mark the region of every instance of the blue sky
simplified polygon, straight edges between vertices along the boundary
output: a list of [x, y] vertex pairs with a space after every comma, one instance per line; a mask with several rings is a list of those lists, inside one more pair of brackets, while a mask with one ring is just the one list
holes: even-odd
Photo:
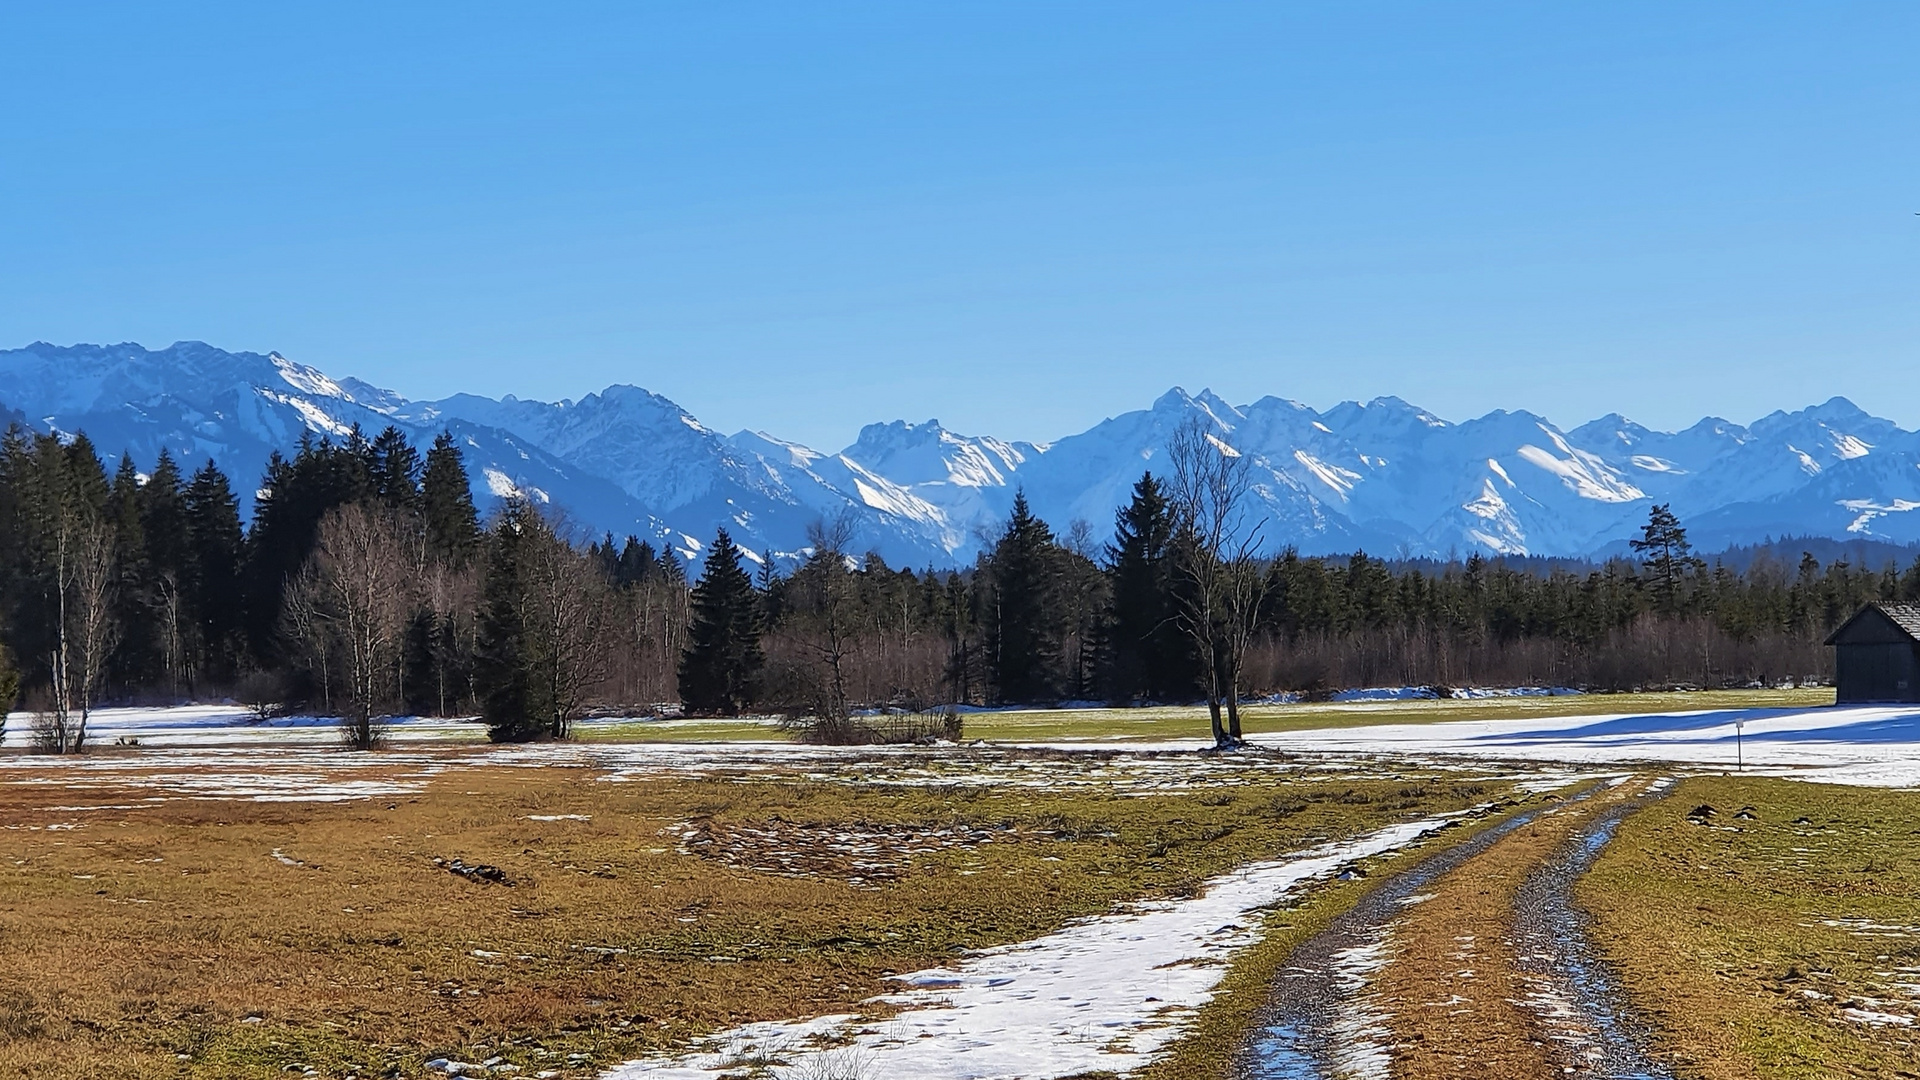
[[423, 397], [467, 391], [556, 399], [627, 381], [663, 392], [724, 431], [749, 425], [833, 449], [868, 421], [936, 416], [957, 430], [1048, 439], [1144, 404], [1175, 383], [1241, 400], [1274, 393], [1317, 405], [1394, 393], [1454, 418], [1525, 407], [1569, 425], [1613, 409], [1662, 427], [1717, 413], [1738, 421], [1842, 394], [1910, 426], [1920, 425], [1920, 6], [1908, 4], [1056, 4], [1028, 3], [379, 5], [7, 5], [0, 18], [0, 343], [201, 339], [232, 349], [270, 350]]

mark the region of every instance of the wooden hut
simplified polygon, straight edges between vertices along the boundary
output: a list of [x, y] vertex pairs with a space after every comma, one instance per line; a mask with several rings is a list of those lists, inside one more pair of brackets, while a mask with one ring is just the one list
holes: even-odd
[[1837, 703], [1920, 703], [1920, 604], [1877, 602], [1868, 604], [1828, 636], [1825, 643], [1835, 649], [1836, 697]]

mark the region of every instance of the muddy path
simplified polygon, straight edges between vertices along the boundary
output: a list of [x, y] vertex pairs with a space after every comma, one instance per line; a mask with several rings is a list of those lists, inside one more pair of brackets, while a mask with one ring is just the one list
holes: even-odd
[[1590, 820], [1524, 882], [1516, 896], [1513, 940], [1519, 966], [1529, 987], [1528, 1005], [1541, 1015], [1563, 1075], [1624, 1080], [1668, 1080], [1672, 1072], [1652, 1054], [1645, 1038], [1645, 1027], [1635, 1022], [1608, 968], [1596, 957], [1588, 916], [1572, 903], [1572, 886], [1591, 867], [1624, 819], [1644, 802], [1644, 798], [1612, 806]]
[[1624, 816], [1645, 802], [1650, 784], [1640, 780], [1590, 786], [1565, 801], [1547, 801], [1396, 873], [1294, 951], [1275, 980], [1270, 999], [1236, 1066], [1242, 1080], [1343, 1080], [1350, 1077], [1474, 1077], [1479, 1080], [1560, 1076], [1613, 1080], [1665, 1080], [1668, 1075], [1647, 1052], [1587, 938], [1585, 921], [1569, 894]]

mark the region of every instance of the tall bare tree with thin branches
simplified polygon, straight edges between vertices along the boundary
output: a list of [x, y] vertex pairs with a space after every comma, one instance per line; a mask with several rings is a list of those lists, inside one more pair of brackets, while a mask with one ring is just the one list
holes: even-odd
[[325, 587], [318, 568], [312, 560], [285, 586], [280, 619], [283, 636], [298, 648], [298, 662], [304, 665], [319, 692], [322, 715], [330, 714], [332, 707], [332, 660], [335, 644]]
[[545, 714], [541, 718], [547, 738], [568, 738], [572, 723], [583, 714], [590, 693], [605, 680], [609, 659], [607, 641], [612, 610], [610, 586], [599, 566], [567, 540], [552, 523], [543, 522], [528, 538], [524, 568], [525, 606], [533, 678], [541, 685], [535, 697]]
[[384, 731], [375, 714], [400, 659], [413, 588], [406, 551], [406, 530], [397, 512], [363, 504], [349, 504], [329, 512], [320, 525], [313, 558], [320, 623], [328, 628], [336, 643], [346, 684], [348, 710], [342, 725], [343, 738], [352, 748], [371, 749], [384, 741]]
[[829, 521], [821, 518], [809, 524], [807, 531], [810, 551], [807, 562], [794, 574], [789, 592], [802, 646], [816, 658], [822, 674], [815, 710], [825, 722], [838, 722], [847, 718], [849, 707], [846, 667], [860, 623], [853, 609], [855, 584], [849, 571], [847, 551], [855, 534], [851, 516], [844, 513]]
[[74, 530], [71, 609], [73, 656], [68, 682], [78, 714], [69, 749], [76, 752], [83, 748], [95, 698], [101, 687], [111, 654], [118, 643], [120, 628], [114, 614], [118, 583], [115, 564], [116, 535], [112, 524], [97, 513], [83, 512]]
[[34, 740], [44, 749], [59, 753], [77, 753], [84, 749], [94, 699], [103, 681], [108, 658], [118, 639], [115, 615], [116, 582], [114, 561], [115, 532], [111, 522], [71, 491], [60, 486], [49, 497], [49, 558], [52, 572], [54, 639], [49, 661], [50, 703], [34, 721]]
[[1177, 620], [1201, 656], [1212, 732], [1217, 747], [1239, 746], [1243, 740], [1239, 711], [1239, 688], [1244, 661], [1255, 631], [1267, 580], [1257, 555], [1264, 520], [1253, 505], [1249, 458], [1216, 435], [1196, 416], [1182, 425], [1169, 441], [1169, 507], [1174, 518], [1174, 561], [1181, 583]]

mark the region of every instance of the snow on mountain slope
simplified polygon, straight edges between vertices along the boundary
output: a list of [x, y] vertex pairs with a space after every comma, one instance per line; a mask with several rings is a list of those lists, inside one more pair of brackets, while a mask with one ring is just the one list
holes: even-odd
[[1763, 537], [1808, 534], [1888, 538], [1887, 529], [1913, 529], [1894, 505], [1908, 496], [1913, 437], [1890, 422], [1870, 415], [1842, 397], [1794, 413], [1776, 412], [1746, 427], [1713, 417], [1679, 433], [1652, 432], [1615, 415], [1591, 422], [1570, 433], [1570, 440], [1603, 458], [1657, 500], [1670, 503], [1682, 518], [1695, 523], [1702, 537], [1746, 542]]
[[1249, 483], [1258, 507], [1260, 533], [1265, 545], [1276, 550], [1287, 543], [1311, 553], [1354, 550], [1358, 546], [1391, 551], [1401, 537], [1357, 525], [1297, 474], [1313, 471], [1289, 454], [1282, 455], [1248, 438], [1264, 429], [1248, 423], [1248, 414], [1206, 391], [1196, 396], [1176, 388], [1159, 398], [1149, 409], [1110, 418], [1086, 432], [1050, 443], [1045, 453], [1027, 463], [1018, 475], [1035, 512], [1064, 532], [1075, 521], [1086, 521], [1098, 537], [1110, 536], [1115, 511], [1129, 500], [1132, 488], [1148, 470], [1164, 477], [1169, 476], [1168, 443], [1185, 424], [1197, 422], [1220, 442], [1249, 456]]
[[[890, 560], [914, 564], [947, 560], [951, 550], [940, 541], [943, 521], [880, 477], [869, 475], [812, 449], [747, 432], [728, 439], [707, 427], [669, 399], [634, 386], [617, 385], [574, 402], [543, 403], [510, 397], [497, 401], [466, 394], [404, 407], [399, 414], [423, 423], [454, 416], [510, 431], [557, 457], [612, 481], [663, 518], [679, 522], [701, 541], [722, 525], [756, 557], [792, 555], [804, 549], [809, 524], [847, 514], [853, 520], [855, 544], [877, 550]], [[679, 545], [692, 557], [700, 548], [683, 538]]]
[[1019, 481], [1018, 470], [1047, 451], [1045, 445], [955, 434], [933, 420], [918, 424], [901, 421], [864, 426], [855, 442], [837, 456], [849, 469], [884, 478], [938, 521], [939, 540], [948, 552], [970, 555], [980, 544], [979, 532], [1008, 516]]
[[244, 513], [250, 513], [253, 492], [272, 452], [292, 452], [303, 436], [340, 439], [358, 424], [369, 437], [392, 422], [424, 447], [445, 427], [461, 443], [480, 507], [515, 492], [568, 509], [577, 523], [595, 529], [657, 534], [661, 529], [641, 504], [602, 479], [556, 459], [506, 431], [465, 422], [412, 424], [389, 413], [403, 399], [353, 379], [337, 382], [317, 370], [273, 354], [229, 353], [198, 342], [181, 342], [160, 351], [132, 345], [58, 347], [41, 343], [0, 353], [0, 398], [21, 409], [33, 429], [69, 433], [85, 430], [111, 466], [121, 452], [131, 453], [144, 471], [164, 448], [189, 472], [211, 457], [231, 476]]
[[895, 565], [962, 565], [989, 545], [1019, 489], [1059, 533], [1084, 520], [1102, 540], [1143, 471], [1168, 472], [1167, 443], [1183, 424], [1199, 422], [1218, 444], [1246, 457], [1263, 540], [1269, 551], [1290, 543], [1305, 552], [1589, 554], [1634, 533], [1653, 502], [1669, 502], [1708, 547], [1802, 534], [1905, 542], [1920, 535], [1920, 438], [1839, 398], [1796, 412], [1771, 414], [1746, 427], [1713, 417], [1679, 432], [1659, 432], [1613, 414], [1565, 431], [1532, 413], [1500, 411], [1455, 424], [1395, 397], [1343, 403], [1323, 411], [1277, 396], [1237, 406], [1208, 391], [1171, 390], [1153, 403], [1047, 445], [957, 434], [932, 421], [870, 424], [840, 453], [828, 453], [755, 431], [722, 437], [666, 397], [627, 385], [557, 403], [460, 395], [420, 403], [356, 378], [336, 377], [275, 354], [229, 353], [195, 341], [157, 350], [131, 345], [32, 346], [0, 353], [0, 415], [13, 408], [36, 430], [87, 431], [106, 455], [128, 450], [144, 468], [163, 446], [189, 466], [216, 457], [246, 492], [273, 450], [289, 451], [305, 436], [341, 438], [356, 424], [370, 434], [391, 422], [423, 444], [445, 429], [461, 439], [482, 505], [516, 491], [562, 508], [581, 529], [661, 538], [695, 559], [717, 526], [727, 526], [755, 558], [801, 554], [811, 522], [846, 517], [858, 549], [877, 551]]
[[599, 473], [663, 513], [704, 500], [725, 477], [751, 490], [764, 492], [751, 459], [731, 453], [727, 442], [668, 399], [633, 386], [616, 386], [574, 402], [545, 403], [508, 397], [499, 401], [463, 394], [440, 401], [416, 403], [403, 408], [399, 414], [429, 424], [450, 416], [510, 431], [564, 460], [596, 462]]
[[1693, 533], [1712, 546], [1751, 542], [1755, 538], [1809, 535], [1911, 543], [1920, 537], [1920, 435], [1867, 427], [1880, 442], [1862, 454], [1842, 436], [1830, 447], [1837, 460], [1819, 461], [1801, 485], [1763, 498], [1736, 501], [1706, 508], [1687, 519]]

